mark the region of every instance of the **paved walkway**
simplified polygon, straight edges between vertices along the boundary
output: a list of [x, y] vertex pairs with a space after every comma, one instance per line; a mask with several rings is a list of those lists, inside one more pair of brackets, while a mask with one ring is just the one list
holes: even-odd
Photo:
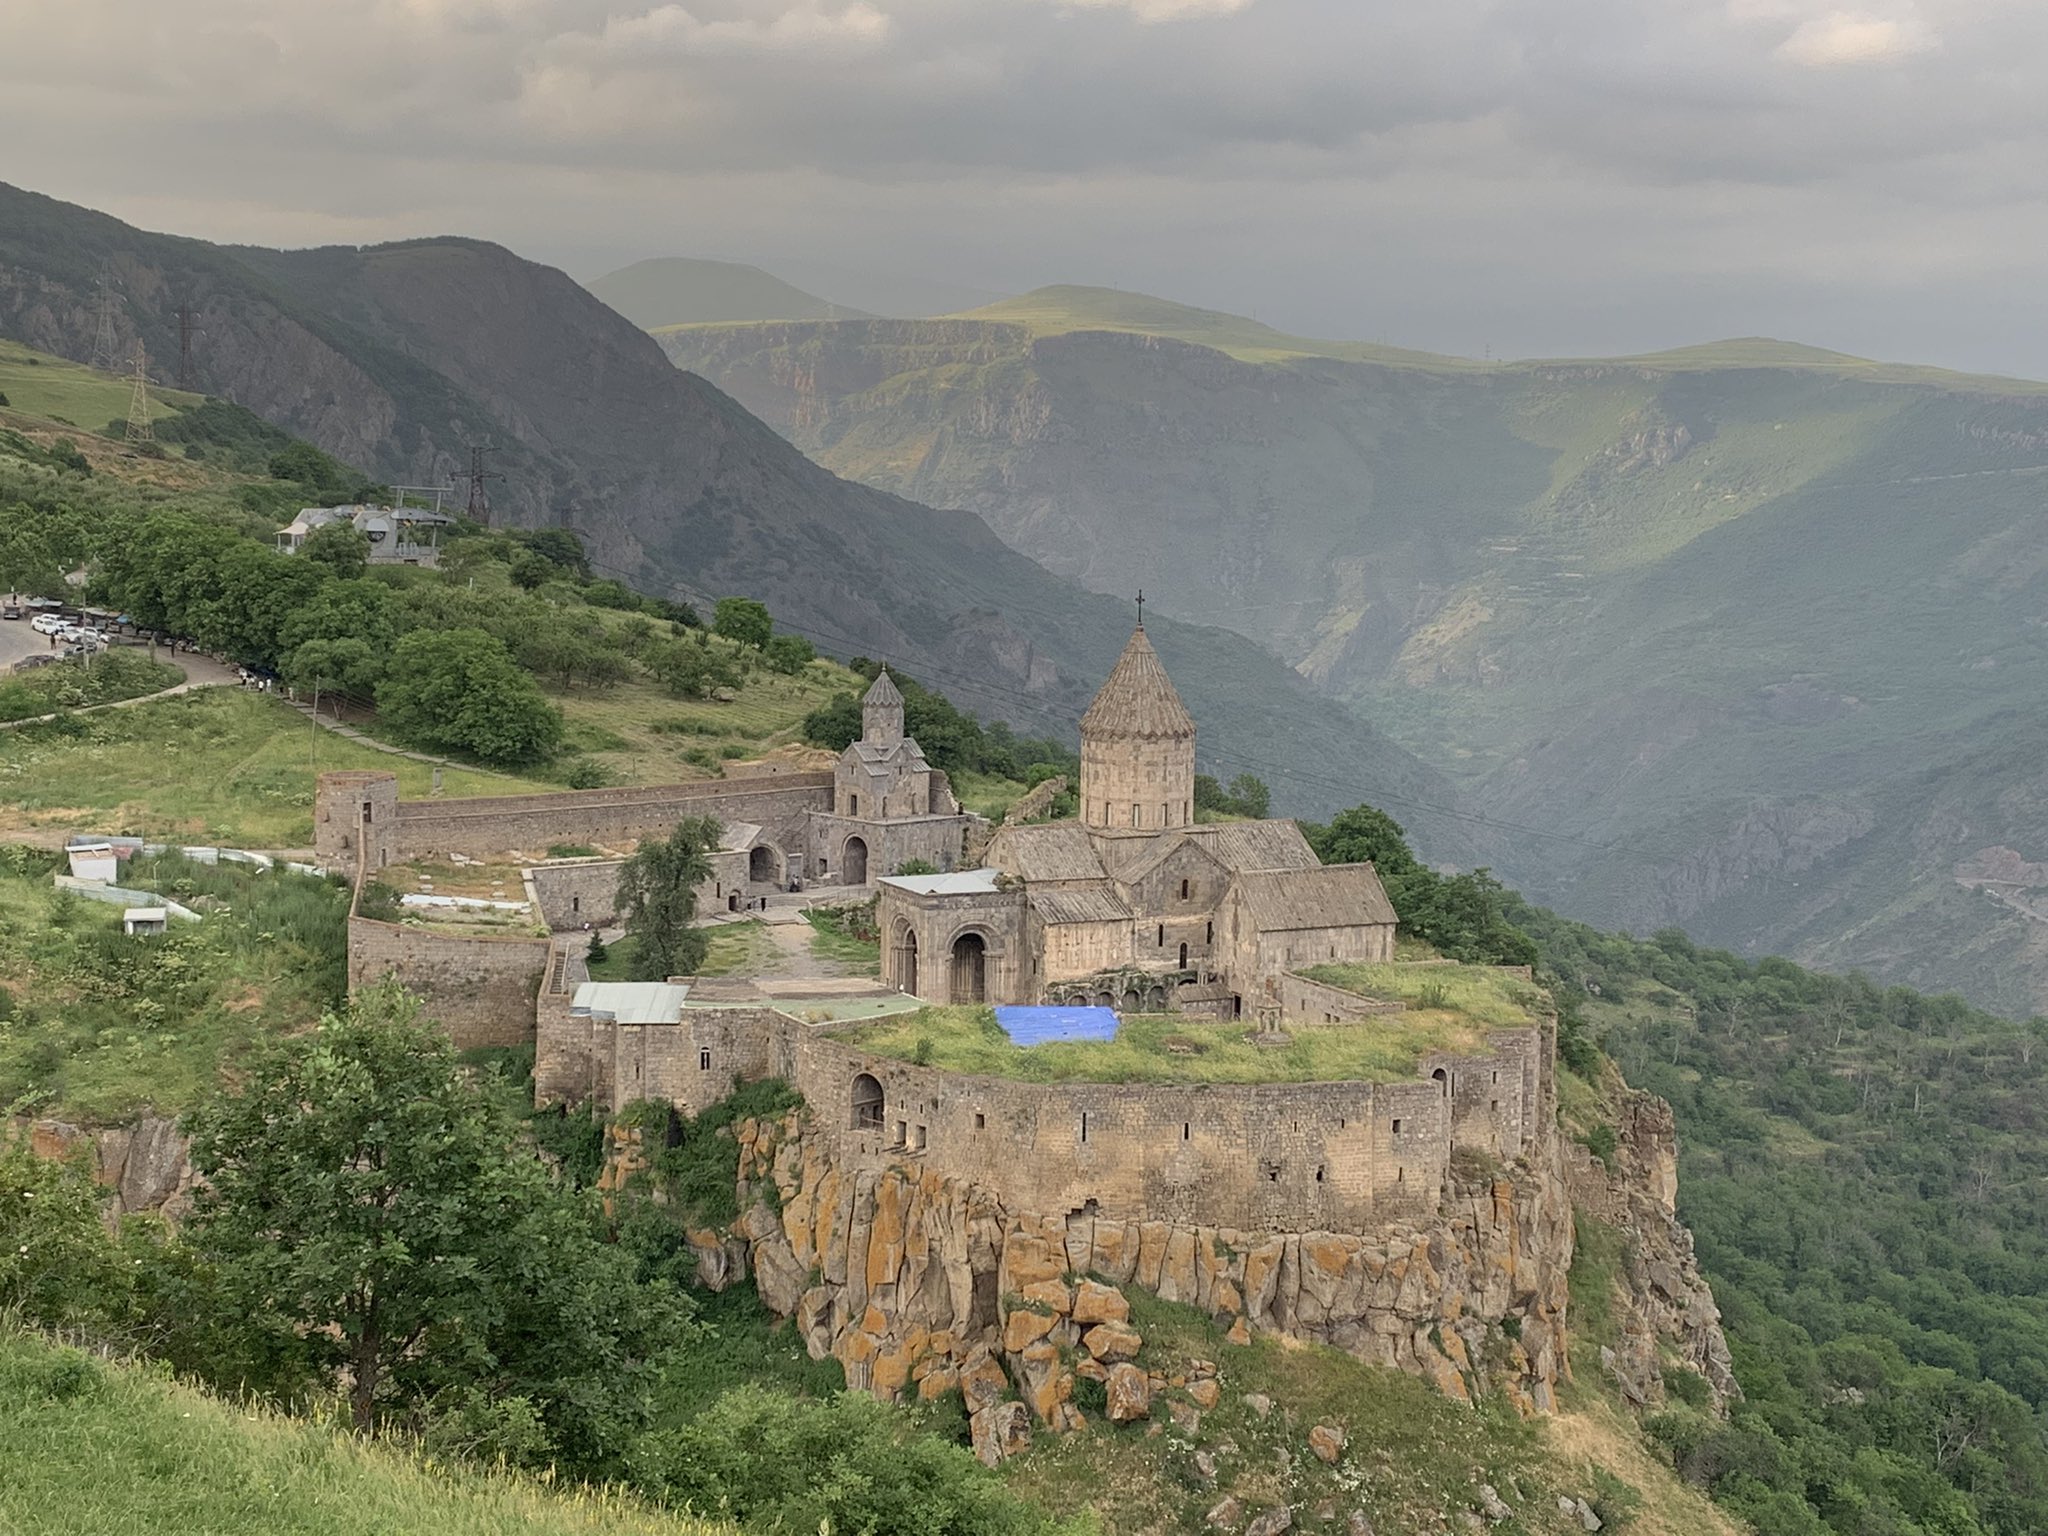
[[0, 730], [14, 729], [71, 717], [136, 706], [188, 693], [204, 688], [239, 685], [238, 672], [204, 656], [195, 654], [182, 654], [172, 657], [167, 654], [162, 658], [181, 668], [186, 674], [185, 681], [155, 693], [0, 723]]

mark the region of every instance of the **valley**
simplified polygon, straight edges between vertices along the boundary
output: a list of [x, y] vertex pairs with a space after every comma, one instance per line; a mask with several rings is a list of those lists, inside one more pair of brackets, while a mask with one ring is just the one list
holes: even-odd
[[2028, 1013], [2048, 1006], [2048, 955], [2027, 918], [1958, 884], [1957, 869], [1997, 848], [2033, 861], [2045, 846], [2032, 744], [2048, 606], [2037, 508], [2048, 480], [2048, 393], [2039, 385], [1865, 361], [1779, 343], [1743, 340], [1631, 359], [1490, 364], [1286, 336], [1241, 319], [1106, 290], [1052, 289], [948, 319], [669, 327], [658, 334], [671, 360], [720, 384], [830, 469], [909, 497], [974, 510], [1021, 552], [1097, 591], [1144, 586], [1165, 611], [1244, 633], [1443, 774], [1480, 818], [1485, 858], [1523, 887], [1587, 919], [1646, 931], [1670, 923], [1753, 953], [1772, 948]]

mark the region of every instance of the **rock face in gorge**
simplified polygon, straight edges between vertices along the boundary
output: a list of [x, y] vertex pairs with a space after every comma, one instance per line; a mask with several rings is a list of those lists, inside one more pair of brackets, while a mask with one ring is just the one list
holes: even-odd
[[[736, 1125], [742, 1215], [727, 1231], [691, 1231], [700, 1281], [716, 1289], [750, 1277], [768, 1308], [793, 1319], [812, 1356], [840, 1360], [851, 1385], [886, 1398], [933, 1398], [960, 1387], [986, 1460], [1022, 1445], [1033, 1427], [1058, 1432], [1080, 1423], [1074, 1380], [1102, 1381], [1109, 1413], [1130, 1415], [1170, 1386], [1198, 1414], [1214, 1380], [1162, 1381], [1136, 1365], [1144, 1342], [1124, 1293], [1134, 1287], [1203, 1310], [1240, 1342], [1258, 1331], [1325, 1343], [1365, 1360], [1422, 1375], [1455, 1400], [1498, 1388], [1528, 1414], [1550, 1411], [1566, 1361], [1568, 1281], [1573, 1255], [1573, 1194], [1584, 1191], [1623, 1220], [1648, 1222], [1638, 1301], [1632, 1298], [1631, 1371], [1649, 1370], [1645, 1401], [1662, 1390], [1655, 1368], [1660, 1339], [1697, 1362], [1718, 1395], [1734, 1390], [1715, 1310], [1669, 1204], [1674, 1178], [1667, 1109], [1648, 1099], [1629, 1129], [1630, 1161], [1611, 1182], [1586, 1166], [1570, 1172], [1563, 1139], [1551, 1133], [1528, 1161], [1508, 1170], [1470, 1169], [1457, 1176], [1433, 1219], [1394, 1222], [1372, 1233], [1248, 1232], [1109, 1219], [1091, 1210], [1054, 1215], [1006, 1209], [980, 1188], [905, 1163], [858, 1175], [836, 1168], [805, 1130], [807, 1112]], [[626, 1177], [639, 1160], [638, 1131], [614, 1130], [613, 1163]]]
[[[446, 239], [287, 252], [222, 247], [147, 233], [91, 212], [0, 185], [0, 333], [73, 359], [91, 354], [101, 263], [118, 282], [117, 347], [143, 342], [154, 359], [177, 356], [177, 305], [189, 302], [202, 335], [193, 360], [198, 383], [383, 479], [413, 485], [443, 484], [467, 466], [470, 443], [492, 443], [494, 516], [505, 523], [573, 527], [601, 569], [651, 592], [704, 600], [741, 592], [767, 601], [780, 621], [837, 655], [867, 654], [903, 664], [979, 715], [1066, 737], [1129, 633], [1129, 602], [1090, 594], [1008, 547], [981, 521], [834, 477], [702, 378], [671, 368], [654, 341], [562, 274], [480, 241]], [[1280, 809], [1321, 816], [1381, 790], [1424, 808], [1412, 815], [1433, 857], [1483, 860], [1482, 833], [1457, 813], [1456, 791], [1377, 731], [1321, 700], [1280, 660], [1227, 630], [1159, 622], [1156, 637], [1203, 726], [1219, 777], [1251, 769], [1269, 780]]]
[[26, 1122], [30, 1148], [37, 1156], [58, 1160], [78, 1156], [87, 1157], [97, 1182], [106, 1190], [109, 1216], [151, 1212], [175, 1219], [188, 1207], [196, 1176], [189, 1159], [189, 1141], [173, 1121], [147, 1115], [127, 1126], [86, 1128], [60, 1120], [42, 1119]]
[[2029, 487], [2048, 460], [2048, 390], [1746, 341], [1610, 363], [1485, 365], [1284, 337], [1245, 322], [1131, 295], [1051, 290], [954, 320], [692, 328], [663, 338], [672, 359], [717, 381], [829, 468], [878, 487], [976, 512], [1019, 550], [1102, 591], [1142, 584], [1163, 609], [1239, 629], [1453, 776], [1498, 827], [1490, 859], [1511, 885], [1598, 926], [1683, 926], [1701, 940], [1869, 973], [2022, 1014], [2048, 1009], [2048, 925], [2008, 902], [1958, 888], [1951, 866], [1990, 845], [2048, 863], [2035, 702], [2048, 679], [2038, 620], [2048, 600], [2048, 550]]

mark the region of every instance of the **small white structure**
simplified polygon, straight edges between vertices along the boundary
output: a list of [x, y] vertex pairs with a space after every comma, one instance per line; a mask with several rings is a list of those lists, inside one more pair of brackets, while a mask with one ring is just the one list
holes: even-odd
[[118, 873], [118, 858], [111, 843], [104, 842], [73, 843], [66, 848], [71, 874], [76, 879], [112, 884]]
[[438, 528], [455, 524], [456, 519], [441, 513], [414, 508], [354, 505], [302, 509], [294, 521], [275, 535], [279, 552], [296, 554], [313, 531], [345, 521], [364, 533], [369, 541], [368, 563], [432, 566], [438, 562]]
[[165, 907], [129, 907], [123, 911], [123, 932], [129, 936], [161, 934], [167, 931], [168, 913]]

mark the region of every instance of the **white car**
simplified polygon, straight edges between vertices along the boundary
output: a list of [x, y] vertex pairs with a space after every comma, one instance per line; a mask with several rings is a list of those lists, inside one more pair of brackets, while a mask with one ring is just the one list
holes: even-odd
[[47, 634], [58, 633], [65, 625], [66, 621], [58, 615], [50, 613], [39, 613], [31, 621], [32, 628], [37, 632]]

